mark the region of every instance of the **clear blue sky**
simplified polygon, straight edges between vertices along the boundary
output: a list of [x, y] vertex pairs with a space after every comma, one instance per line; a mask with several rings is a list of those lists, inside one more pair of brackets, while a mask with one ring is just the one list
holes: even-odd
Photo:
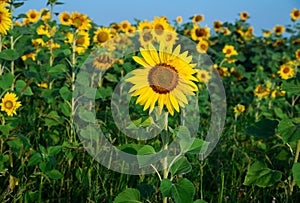
[[[113, 22], [120, 22], [123, 20], [127, 20], [130, 22], [134, 22], [134, 18], [142, 20], [152, 20], [154, 16], [166, 16], [170, 20], [175, 20], [178, 15], [182, 16], [185, 23], [193, 14], [203, 14], [206, 18], [200, 25], [207, 25], [211, 27], [212, 23], [216, 20], [233, 22], [237, 18], [239, 13], [246, 10], [250, 16], [249, 23], [253, 25], [257, 34], [261, 33], [261, 29], [272, 29], [276, 24], [286, 25], [290, 23], [290, 13], [293, 8], [297, 8], [300, 9], [300, 0], [59, 0], [65, 3], [64, 5], [56, 5], [55, 12], [70, 11], [68, 12], [76, 11], [87, 14], [93, 21], [99, 25], [107, 25]], [[19, 8], [15, 13], [24, 13], [31, 9], [36, 9], [38, 10], [46, 6], [47, 0], [28, 0], [23, 7]]]

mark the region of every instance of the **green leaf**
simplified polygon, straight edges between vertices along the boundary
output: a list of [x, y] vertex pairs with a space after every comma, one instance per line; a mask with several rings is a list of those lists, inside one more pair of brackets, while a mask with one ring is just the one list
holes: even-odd
[[59, 92], [61, 96], [64, 100], [71, 100], [72, 96], [72, 94], [70, 90], [65, 86], [61, 88], [60, 88]]
[[265, 163], [263, 162], [259, 162], [257, 161], [250, 167], [247, 173], [245, 178], [244, 185], [250, 186], [251, 185], [255, 185], [261, 187], [267, 187], [272, 186], [280, 180], [282, 176], [282, 173], [279, 171], [269, 169]]
[[172, 182], [168, 179], [163, 179], [161, 182], [160, 186], [160, 190], [162, 194], [163, 197], [171, 197]]
[[198, 138], [195, 138], [193, 143], [189, 149], [188, 148], [187, 153], [194, 154], [199, 154], [201, 152], [205, 152], [207, 149], [209, 145], [209, 142], [203, 140]]
[[253, 125], [246, 128], [246, 133], [250, 135], [254, 136], [260, 139], [265, 139], [271, 136], [275, 135], [275, 130], [278, 124], [278, 121], [274, 120], [267, 119], [263, 119], [259, 121], [253, 124]]
[[55, 169], [52, 170], [47, 172], [46, 171], [46, 175], [51, 179], [57, 180], [63, 178], [63, 174], [57, 170]]
[[199, 200], [196, 200], [192, 203], [209, 203], [207, 201], [198, 199]]
[[277, 131], [280, 136], [281, 136], [285, 143], [295, 142], [296, 141], [300, 139], [300, 123], [298, 123], [290, 119], [285, 119], [281, 120], [278, 126], [278, 130]]
[[14, 49], [4, 49], [6, 50], [2, 50], [0, 53], [0, 59], [6, 60], [9, 61], [13, 61], [19, 58], [20, 56], [18, 52], [19, 51], [17, 51]]
[[137, 189], [129, 188], [119, 194], [115, 199], [113, 202], [114, 203], [141, 203], [140, 198], [140, 193]]
[[171, 167], [170, 171], [172, 176], [174, 176], [180, 174], [185, 174], [191, 171], [192, 170], [192, 166], [191, 165], [188, 161], [186, 157], [180, 157]]
[[92, 112], [83, 108], [80, 108], [79, 112], [78, 113], [79, 118], [84, 121], [87, 122], [89, 122], [94, 123], [95, 121], [95, 114]]
[[139, 164], [140, 167], [147, 166], [149, 166], [149, 164], [154, 164], [158, 162], [163, 158], [166, 156], [166, 151], [163, 151], [156, 153], [155, 149], [151, 146], [150, 145], [146, 145], [137, 150], [137, 155], [138, 155], [137, 157]]
[[122, 151], [130, 154], [137, 155], [139, 148], [140, 150], [143, 146], [144, 148], [144, 145], [134, 144], [124, 144], [122, 145], [117, 147], [118, 149]]
[[42, 157], [40, 153], [35, 151], [36, 152], [32, 152], [34, 153], [30, 156], [27, 166], [32, 166], [36, 165], [42, 161]]
[[108, 73], [105, 75], [105, 79], [106, 79], [111, 82], [118, 82], [118, 80], [116, 76], [116, 75]]
[[51, 126], [55, 126], [59, 125], [63, 123], [63, 118], [59, 116], [57, 112], [56, 111], [52, 111], [46, 116], [45, 121], [45, 125], [51, 127]]
[[9, 88], [10, 88], [13, 83], [14, 79], [14, 77], [11, 73], [7, 73], [3, 75], [0, 78], [0, 88], [4, 90], [8, 89]]
[[80, 135], [81, 137], [89, 140], [93, 140], [95, 141], [99, 140], [100, 136], [99, 133], [95, 127], [91, 125], [88, 125], [88, 126], [82, 129], [81, 128]]
[[53, 146], [49, 147], [47, 151], [48, 151], [48, 155], [50, 156], [54, 156], [55, 155], [59, 152], [61, 151], [62, 147], [63, 146]]
[[291, 80], [284, 81], [281, 87], [282, 87], [282, 89], [293, 95], [300, 95], [300, 80], [298, 79], [289, 79]]
[[294, 180], [297, 186], [300, 187], [300, 163], [295, 163], [293, 166], [292, 171]]
[[27, 96], [33, 95], [33, 93], [29, 85], [29, 82], [28, 85], [25, 81], [21, 80], [17, 80], [15, 85], [16, 91], [20, 94], [29, 95]]
[[192, 182], [185, 178], [183, 178], [177, 183], [172, 185], [171, 193], [173, 200], [174, 198], [175, 203], [192, 203], [195, 194], [195, 190], [193, 185]]

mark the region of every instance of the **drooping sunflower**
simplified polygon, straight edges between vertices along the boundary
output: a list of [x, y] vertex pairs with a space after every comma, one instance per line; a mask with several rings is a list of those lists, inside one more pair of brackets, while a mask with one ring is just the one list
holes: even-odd
[[295, 76], [295, 70], [290, 66], [292, 65], [284, 64], [280, 66], [280, 70], [277, 72], [282, 79], [286, 80], [290, 78]]
[[298, 49], [295, 53], [296, 58], [299, 60], [300, 60], [300, 49]]
[[207, 41], [205, 40], [201, 40], [197, 43], [196, 48], [196, 50], [200, 53], [206, 53], [209, 47], [209, 45]]
[[133, 76], [125, 80], [135, 85], [128, 91], [134, 96], [138, 96], [136, 103], [144, 106], [144, 111], [148, 109], [151, 114], [157, 101], [160, 114], [165, 105], [169, 113], [174, 116], [174, 109], [178, 112], [180, 111], [180, 107], [183, 108], [188, 102], [186, 95], [193, 95], [198, 89], [194, 81], [198, 80], [192, 75], [197, 72], [194, 68], [195, 64], [191, 64], [192, 56], [188, 56], [188, 52], [180, 53], [181, 46], [179, 45], [173, 50], [173, 46], [168, 46], [160, 42], [159, 51], [151, 44], [146, 48], [141, 48], [140, 50], [142, 57], [134, 56], [133, 59], [139, 64], [143, 66], [143, 68], [132, 71]]
[[238, 55], [237, 51], [235, 50], [234, 46], [230, 45], [225, 45], [225, 46], [222, 50], [222, 51], [225, 55], [225, 57], [230, 57], [236, 55]]
[[210, 36], [210, 28], [206, 27], [201, 27], [197, 25], [195, 25], [192, 29], [190, 33], [191, 38], [196, 41], [197, 40], [208, 39]]
[[69, 12], [63, 12], [59, 15], [59, 19], [62, 25], [70, 26], [72, 24], [71, 15], [70, 16]]
[[240, 14], [240, 18], [242, 21], [246, 21], [249, 17], [248, 13], [246, 12], [241, 12]]
[[285, 29], [284, 26], [278, 25], [276, 25], [273, 29], [273, 30], [276, 35], [280, 35], [284, 33]]
[[213, 23], [213, 27], [216, 32], [220, 32], [218, 31], [222, 30], [222, 22], [218, 21], [216, 21]]
[[33, 10], [29, 10], [26, 14], [28, 19], [30, 23], [34, 23], [38, 21], [40, 17], [40, 13], [38, 11], [31, 9]]
[[100, 28], [94, 32], [94, 34], [93, 41], [99, 44], [103, 44], [104, 43], [110, 39], [111, 39], [111, 33], [109, 28], [103, 27], [101, 28]]
[[13, 116], [15, 114], [16, 116], [16, 110], [20, 107], [22, 106], [21, 102], [16, 100], [18, 100], [18, 98], [15, 93], [6, 93], [2, 99], [2, 103], [0, 104], [1, 108], [1, 111], [5, 111], [6, 112], [8, 116]]
[[111, 54], [103, 54], [98, 56], [93, 59], [93, 66], [98, 69], [101, 70], [106, 70], [112, 67], [113, 65], [116, 61], [115, 57]]
[[11, 14], [8, 9], [7, 9], [2, 6], [4, 5], [0, 6], [0, 34], [2, 34], [6, 35], [8, 30], [11, 28], [12, 21], [11, 16]]
[[72, 12], [71, 16], [72, 24], [75, 27], [81, 30], [89, 30], [91, 27], [91, 19], [88, 18], [87, 15], [78, 13], [79, 12]]
[[199, 82], [204, 83], [208, 83], [208, 82], [211, 78], [210, 74], [207, 70], [199, 69], [201, 70], [197, 70], [197, 74], [196, 76]]
[[292, 20], [295, 21], [299, 19], [300, 17], [300, 10], [294, 8], [291, 13], [290, 15]]
[[195, 23], [199, 23], [203, 21], [204, 20], [204, 16], [202, 15], [195, 14], [192, 19], [192, 22]]

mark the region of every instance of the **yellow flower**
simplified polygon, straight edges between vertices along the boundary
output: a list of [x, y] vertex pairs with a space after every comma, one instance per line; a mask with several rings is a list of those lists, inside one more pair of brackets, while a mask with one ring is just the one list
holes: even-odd
[[270, 93], [270, 89], [268, 89], [268, 88], [261, 85], [257, 85], [254, 91], [254, 96], [258, 97], [260, 99], [264, 97], [267, 97]]
[[222, 78], [225, 77], [229, 77], [231, 75], [229, 71], [228, 72], [228, 68], [224, 67], [221, 67], [217, 69], [219, 74]]
[[37, 86], [41, 88], [48, 89], [48, 84], [46, 83], [38, 83]]
[[4, 8], [2, 4], [2, 7], [0, 4], [0, 20], [1, 18], [0, 25], [0, 34], [2, 34], [6, 35], [8, 30], [11, 28], [12, 23], [11, 14], [8, 9]]
[[139, 33], [139, 40], [140, 44], [142, 47], [146, 47], [154, 41], [154, 38], [152, 30], [145, 30], [140, 32]]
[[245, 106], [241, 104], [237, 104], [234, 108], [234, 112], [235, 114], [239, 114], [245, 111]]
[[178, 112], [180, 111], [180, 107], [183, 108], [188, 102], [186, 95], [194, 95], [194, 92], [198, 90], [197, 85], [193, 82], [198, 80], [192, 75], [197, 72], [194, 68], [195, 64], [190, 64], [192, 60], [192, 56], [188, 56], [188, 51], [180, 54], [181, 48], [179, 44], [173, 51], [173, 46], [168, 46], [161, 42], [158, 53], [154, 46], [150, 44], [147, 48], [141, 48], [140, 51], [142, 57], [135, 56], [132, 58], [144, 68], [136, 69], [131, 72], [133, 76], [125, 80], [135, 85], [128, 91], [134, 96], [138, 96], [136, 103], [144, 106], [144, 111], [148, 109], [151, 114], [157, 101], [160, 114], [165, 104], [168, 111], [172, 115], [174, 115], [174, 109]]
[[300, 49], [298, 49], [295, 53], [296, 58], [299, 60], [300, 60]]
[[90, 44], [90, 38], [88, 32], [84, 31], [85, 30], [80, 30], [76, 35], [75, 37], [74, 34], [70, 33], [67, 33], [67, 42], [71, 44], [73, 44], [74, 39], [75, 41], [75, 51], [79, 54], [84, 53], [89, 46]]
[[122, 21], [119, 26], [120, 26], [121, 31], [125, 32], [126, 33], [131, 25], [128, 21], [124, 20], [126, 21]]
[[155, 39], [160, 40], [164, 40], [166, 32], [164, 31], [173, 31], [172, 27], [171, 26], [167, 21], [166, 18], [162, 17], [158, 18], [159, 17], [155, 17], [153, 23], [153, 37], [154, 35]]
[[199, 23], [203, 21], [204, 20], [204, 16], [203, 15], [199, 15], [195, 14], [192, 19], [192, 22], [195, 23]]
[[284, 26], [278, 25], [276, 25], [273, 29], [273, 30], [276, 35], [280, 35], [284, 33], [285, 29]]
[[210, 35], [210, 29], [207, 27], [204, 28], [203, 26], [203, 28], [198, 26], [199, 25], [195, 25], [192, 29], [190, 34], [192, 39], [196, 41], [197, 40], [208, 39]]
[[70, 12], [63, 12], [59, 15], [59, 19], [62, 25], [64, 25], [68, 26], [72, 25], [72, 21], [71, 16], [69, 13]]
[[179, 25], [180, 24], [182, 23], [182, 16], [177, 16], [176, 21]]
[[225, 55], [225, 57], [230, 57], [236, 55], [238, 55], [237, 51], [235, 50], [234, 46], [230, 45], [225, 45], [225, 46], [222, 51]]
[[102, 27], [104, 28], [100, 28], [94, 32], [94, 34], [93, 41], [99, 43], [99, 44], [103, 44], [104, 43], [110, 39], [111, 39], [111, 33], [109, 28], [108, 28]]
[[25, 61], [30, 58], [34, 61], [36, 61], [36, 53], [29, 53], [24, 55], [20, 58], [24, 61]]
[[11, 0], [0, 0], [0, 4], [4, 6], [5, 7], [9, 6], [11, 4]]
[[284, 64], [280, 66], [280, 70], [277, 72], [282, 79], [286, 80], [290, 78], [295, 76], [295, 72], [293, 68], [290, 66], [292, 65]]
[[112, 67], [116, 61], [115, 57], [112, 56], [112, 54], [107, 54], [105, 55], [100, 55], [94, 58], [93, 61], [93, 66], [98, 69], [101, 70], [106, 70]]
[[265, 31], [263, 31], [263, 36], [267, 38], [268, 37], [273, 33], [269, 30]]
[[32, 45], [36, 48], [40, 47], [41, 45], [42, 47], [45, 46], [45, 43], [42, 38], [38, 38], [36, 39], [32, 39]]
[[78, 13], [79, 12], [72, 12], [71, 17], [72, 25], [80, 30], [89, 30], [91, 27], [91, 19], [88, 18], [87, 15]]
[[2, 99], [2, 103], [0, 104], [1, 108], [1, 111], [5, 111], [6, 112], [8, 116], [13, 116], [14, 113], [16, 116], [16, 110], [20, 107], [22, 106], [20, 101], [16, 101], [18, 100], [18, 98], [15, 93], [6, 93]]
[[28, 19], [30, 23], [34, 23], [38, 21], [40, 17], [40, 13], [38, 11], [34, 10], [29, 10], [26, 14]]
[[153, 27], [153, 25], [149, 22], [146, 20], [139, 22], [137, 27], [138, 31], [142, 31], [146, 30], [154, 28]]
[[15, 21], [13, 24], [13, 25], [18, 27], [22, 27], [22, 23], [18, 21]]
[[248, 13], [246, 12], [241, 12], [240, 14], [240, 18], [242, 21], [246, 21], [249, 17]]
[[51, 19], [51, 13], [48, 9], [44, 8], [40, 10], [40, 14], [42, 18], [42, 19], [45, 23], [50, 21]]
[[208, 49], [209, 45], [207, 41], [203, 40], [200, 40], [196, 46], [196, 50], [200, 53], [206, 53]]
[[211, 78], [211, 77], [208, 71], [204, 70], [197, 70], [197, 74], [196, 76], [199, 82], [205, 83], [209, 83], [208, 82]]
[[291, 13], [290, 15], [292, 20], [295, 21], [299, 19], [300, 17], [300, 10], [294, 8]]
[[231, 33], [229, 29], [228, 28], [224, 28], [226, 29], [223, 29], [223, 34], [225, 35], [229, 35]]
[[213, 27], [216, 32], [219, 32], [222, 28], [222, 22], [218, 21], [216, 21], [213, 23]]
[[38, 35], [44, 35], [48, 37], [49, 38], [55, 33], [56, 29], [56, 27], [55, 26], [51, 28], [49, 25], [45, 25], [43, 24], [39, 26], [36, 31]]

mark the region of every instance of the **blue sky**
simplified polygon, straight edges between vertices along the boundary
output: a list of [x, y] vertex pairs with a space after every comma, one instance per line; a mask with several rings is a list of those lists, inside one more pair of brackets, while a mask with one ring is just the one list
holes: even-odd
[[[190, 19], [187, 19], [195, 14], [203, 14], [206, 18], [200, 25], [208, 25], [210, 28], [214, 20], [219, 20], [223, 22], [227, 21], [232, 22], [238, 18], [238, 14], [243, 11], [247, 11], [250, 16], [249, 23], [255, 27], [255, 33], [259, 34], [262, 28], [267, 29], [272, 29], [276, 24], [286, 25], [290, 23], [290, 13], [293, 8], [297, 8], [300, 9], [300, 0], [93, 0], [60, 0], [66, 4], [55, 6], [55, 12], [70, 11], [68, 12], [76, 11], [87, 14], [93, 21], [99, 25], [107, 25], [113, 22], [120, 22], [123, 20], [127, 20], [130, 22], [134, 22], [134, 18], [142, 20], [152, 20], [154, 16], [166, 16], [170, 20], [175, 20], [178, 15], [182, 16], [185, 23]], [[38, 10], [46, 6], [47, 0], [28, 0], [23, 7], [16, 10], [16, 13], [24, 13], [31, 9], [36, 9]]]

